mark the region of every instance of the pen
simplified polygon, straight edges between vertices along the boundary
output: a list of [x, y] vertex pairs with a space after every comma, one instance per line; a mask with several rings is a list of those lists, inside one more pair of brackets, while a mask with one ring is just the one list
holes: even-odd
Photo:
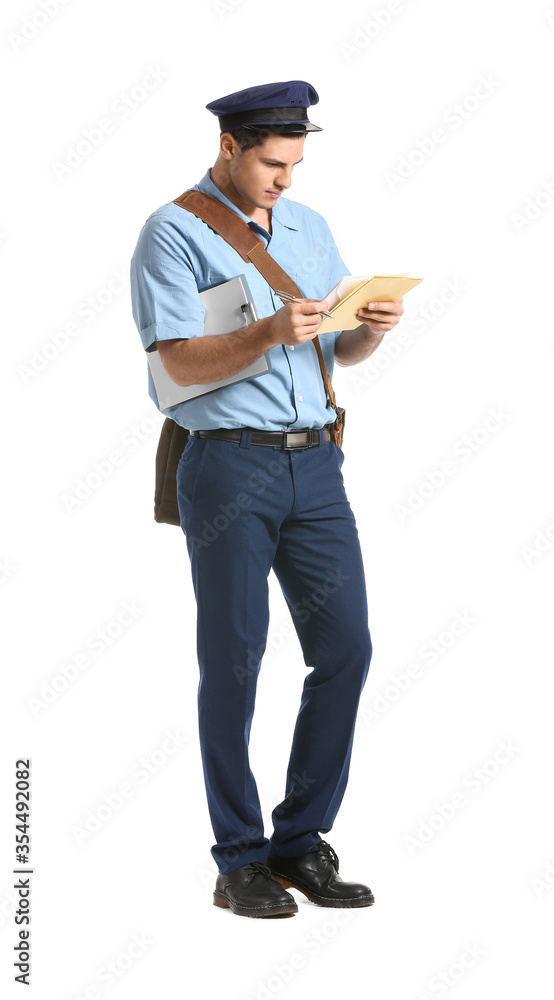
[[[279, 297], [285, 301], [300, 302], [298, 301], [303, 301], [293, 296], [288, 293], [275, 290], [275, 294]], [[320, 314], [329, 318], [334, 318], [331, 313], [321, 310]]]

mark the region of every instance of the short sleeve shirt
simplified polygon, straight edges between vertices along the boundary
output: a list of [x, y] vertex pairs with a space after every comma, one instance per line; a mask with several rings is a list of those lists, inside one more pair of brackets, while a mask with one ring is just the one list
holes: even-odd
[[[273, 314], [284, 305], [254, 265], [247, 262], [218, 234], [192, 213], [171, 202], [161, 206], [148, 217], [139, 234], [130, 269], [133, 316], [145, 350], [153, 350], [158, 340], [202, 337], [205, 311], [199, 293], [210, 287], [243, 273], [247, 278], [259, 319]], [[268, 351], [273, 370], [161, 410], [167, 416], [190, 430], [245, 427], [266, 430], [287, 430], [320, 427], [334, 420], [336, 415], [327, 400], [315, 346], [311, 341], [293, 346], [277, 344]], [[341, 277], [351, 274], [339, 254], [327, 222], [319, 213], [281, 195], [272, 209], [272, 234], [241, 211], [211, 182], [210, 167], [194, 188], [220, 200], [250, 226], [263, 242], [267, 250], [295, 282], [304, 297], [322, 300]], [[333, 374], [335, 343], [341, 330], [318, 336], [330, 378]], [[159, 409], [154, 382], [148, 369], [148, 392]]]

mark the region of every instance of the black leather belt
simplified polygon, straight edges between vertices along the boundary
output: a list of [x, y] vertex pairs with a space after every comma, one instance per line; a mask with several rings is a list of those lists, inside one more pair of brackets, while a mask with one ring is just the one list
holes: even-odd
[[[251, 435], [251, 444], [256, 445], [276, 446], [286, 450], [304, 449], [319, 445], [319, 431], [317, 427], [292, 431], [274, 431], [252, 430]], [[243, 428], [221, 428], [217, 429], [191, 431], [195, 436], [240, 442]], [[328, 443], [331, 439], [331, 423], [322, 428], [323, 443]]]

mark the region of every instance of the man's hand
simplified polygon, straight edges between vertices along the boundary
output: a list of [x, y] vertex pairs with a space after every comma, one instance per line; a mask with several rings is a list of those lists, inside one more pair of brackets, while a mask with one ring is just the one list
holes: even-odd
[[362, 325], [350, 330], [345, 330], [341, 332], [335, 343], [335, 360], [341, 365], [350, 365], [359, 363], [367, 359], [380, 345], [386, 333], [398, 323], [403, 313], [402, 299], [379, 302], [368, 302], [367, 308], [360, 308], [355, 316]]
[[229, 333], [205, 336], [159, 340], [157, 346], [162, 363], [171, 378], [181, 386], [205, 384], [221, 380], [242, 371], [272, 347], [279, 344], [296, 345], [315, 338], [323, 318], [319, 310], [328, 308], [327, 300], [303, 299], [297, 302], [288, 302], [271, 316], [262, 318], [238, 330]]
[[402, 298], [393, 301], [369, 302], [366, 308], [360, 308], [356, 316], [360, 323], [364, 323], [368, 325], [372, 333], [379, 334], [384, 334], [393, 328], [399, 321], [403, 313]]
[[294, 345], [301, 344], [315, 337], [324, 317], [318, 309], [328, 311], [328, 300], [303, 299], [297, 302], [287, 302], [267, 319], [270, 336], [275, 345], [279, 344]]

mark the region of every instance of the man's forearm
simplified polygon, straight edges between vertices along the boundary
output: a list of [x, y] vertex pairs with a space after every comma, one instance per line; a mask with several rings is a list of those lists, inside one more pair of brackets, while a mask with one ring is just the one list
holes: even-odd
[[359, 363], [371, 355], [380, 345], [386, 333], [372, 333], [368, 325], [364, 323], [353, 329], [342, 331], [335, 344], [335, 360], [341, 365], [347, 366]]
[[181, 386], [204, 384], [222, 380], [243, 370], [251, 364], [274, 345], [270, 337], [267, 318], [263, 318], [245, 327], [227, 334], [193, 338], [178, 341], [158, 343], [162, 361], [171, 378]]

